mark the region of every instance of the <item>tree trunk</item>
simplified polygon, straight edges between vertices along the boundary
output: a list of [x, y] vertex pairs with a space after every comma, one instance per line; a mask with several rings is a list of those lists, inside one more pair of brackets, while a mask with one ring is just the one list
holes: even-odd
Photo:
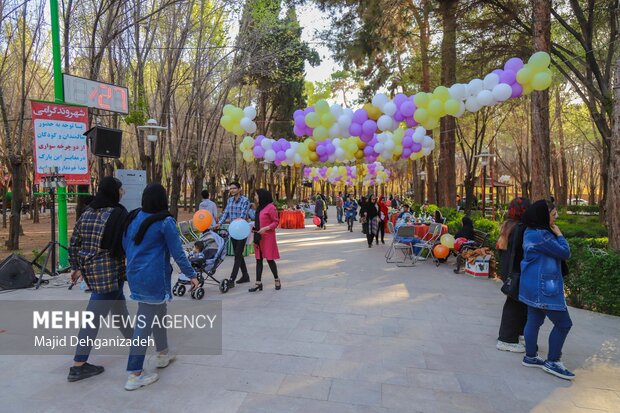
[[[437, 176], [438, 190], [438, 197], [437, 202], [439, 206], [453, 206], [456, 198], [456, 174], [452, 172], [456, 170], [455, 156], [456, 148], [456, 142], [455, 137], [456, 127], [455, 118], [451, 116], [444, 116], [440, 122], [440, 152], [438, 166], [439, 171], [452, 171], [449, 173], [442, 173]], [[440, 12], [443, 23], [443, 34], [441, 50], [442, 56], [442, 84], [449, 85], [456, 83], [456, 28], [457, 24], [456, 17], [456, 12], [458, 0], [444, 0], [440, 2]]]
[[[556, 91], [556, 113], [558, 125], [559, 150], [558, 152], [561, 166], [560, 170], [561, 192], [557, 194], [556, 201], [560, 206], [566, 206], [568, 198], [568, 180], [567, 163], [565, 149], [565, 142], [564, 137], [563, 122], [561, 114], [561, 102], [558, 88]], [[559, 197], [559, 203], [557, 198], [557, 197]]]
[[[533, 91], [532, 96], [532, 104], [531, 108], [532, 114], [531, 157], [532, 183], [532, 200], [549, 199], [550, 195], [550, 165], [549, 110], [549, 93], [547, 89], [543, 91]], [[550, 30], [551, 0], [532, 0], [533, 9], [534, 51], [550, 52]]]
[[[426, 198], [429, 204], [436, 204], [437, 201], [436, 192], [435, 165], [434, 167], [434, 154], [432, 151], [426, 158], [426, 182], [427, 186], [426, 191]], [[431, 135], [429, 132], [429, 136]]]
[[[620, 251], [620, 88], [616, 87], [614, 89], [613, 126], [611, 135], [608, 142], [609, 154], [607, 173], [606, 213], [609, 241], [609, 247], [616, 251]], [[620, 85], [620, 60], [617, 60], [614, 72], [614, 85]]]
[[171, 183], [170, 196], [170, 205], [169, 209], [171, 214], [176, 218], [178, 217], [178, 206], [180, 197], [182, 173], [180, 173], [180, 165], [177, 161], [171, 164], [171, 174], [170, 179]]
[[23, 199], [23, 183], [24, 179], [21, 156], [13, 156], [11, 160], [12, 186], [12, 190], [11, 211], [9, 223], [9, 231], [7, 243], [7, 249], [12, 251], [19, 250], [19, 238], [21, 231], [21, 211]]

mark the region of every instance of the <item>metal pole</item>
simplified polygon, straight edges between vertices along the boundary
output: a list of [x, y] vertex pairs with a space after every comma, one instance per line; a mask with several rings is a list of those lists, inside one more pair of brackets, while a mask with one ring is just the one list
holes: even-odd
[[486, 165], [484, 165], [482, 175], [483, 173], [482, 190], [482, 211], [483, 217], [486, 217]]
[[[51, 221], [51, 249], [50, 253], [51, 257], [51, 271], [52, 275], [56, 273], [57, 269], [56, 262], [56, 247], [55, 243], [56, 239], [55, 211], [55, 195], [54, 188], [50, 187], [49, 193], [51, 198], [51, 209], [50, 213]], [[60, 196], [61, 189], [65, 192], [64, 188], [57, 188]], [[62, 253], [63, 249], [61, 247], [59, 253]], [[59, 243], [60, 241], [60, 233], [59, 235]], [[59, 216], [60, 219], [60, 213]], [[59, 224], [60, 227], [60, 221]]]
[[[55, 101], [59, 103], [64, 103], [61, 55], [59, 25], [58, 0], [50, 0], [50, 14], [52, 38], [53, 66], [54, 89]], [[67, 248], [68, 233], [67, 216], [67, 205], [66, 188], [58, 188], [58, 234], [59, 243]], [[68, 252], [63, 248], [59, 249], [60, 267], [68, 267]], [[55, 255], [52, 255], [52, 265], [55, 266]]]
[[155, 175], [155, 169], [156, 171], [155, 164], [155, 142], [151, 142], [151, 183], [156, 182]]

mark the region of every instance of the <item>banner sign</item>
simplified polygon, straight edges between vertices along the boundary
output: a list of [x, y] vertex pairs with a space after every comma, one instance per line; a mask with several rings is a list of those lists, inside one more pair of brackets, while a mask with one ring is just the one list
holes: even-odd
[[34, 134], [34, 150], [33, 155], [35, 166], [35, 183], [40, 183], [40, 177], [48, 175], [49, 168], [58, 168], [58, 174], [65, 176], [67, 184], [90, 184], [87, 143], [85, 134], [88, 123], [88, 108], [53, 103], [32, 101], [31, 104]]

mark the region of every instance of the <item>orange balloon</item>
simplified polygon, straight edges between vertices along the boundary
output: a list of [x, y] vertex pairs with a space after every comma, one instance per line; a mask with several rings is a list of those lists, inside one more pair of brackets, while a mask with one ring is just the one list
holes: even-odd
[[450, 252], [449, 248], [443, 245], [439, 244], [440, 245], [435, 246], [433, 250], [433, 253], [435, 257], [439, 259], [443, 259], [447, 258]]
[[192, 221], [197, 230], [201, 231], [201, 232], [205, 231], [210, 228], [213, 221], [212, 215], [209, 211], [205, 210], [198, 210], [194, 215]]

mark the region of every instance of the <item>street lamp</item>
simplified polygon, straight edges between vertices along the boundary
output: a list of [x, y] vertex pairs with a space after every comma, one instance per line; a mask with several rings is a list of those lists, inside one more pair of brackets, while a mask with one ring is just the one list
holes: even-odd
[[147, 121], [147, 124], [142, 126], [138, 126], [138, 129], [146, 132], [146, 139], [150, 142], [151, 150], [151, 182], [155, 182], [155, 145], [157, 141], [158, 137], [157, 132], [168, 129], [162, 126], [158, 126], [157, 121], [152, 118]]
[[[481, 149], [480, 153], [475, 156], [481, 158], [482, 174], [482, 206], [483, 216], [486, 216], [486, 169], [489, 164], [490, 159], [496, 155], [489, 153], [489, 148], [485, 146]], [[493, 181], [492, 166], [491, 162], [491, 187], [490, 191], [491, 199], [492, 219], [494, 219], [495, 212], [494, 209]]]
[[420, 188], [421, 196], [421, 203], [424, 204], [425, 202], [425, 181], [427, 174], [424, 170], [418, 173], [421, 181], [421, 190]]

